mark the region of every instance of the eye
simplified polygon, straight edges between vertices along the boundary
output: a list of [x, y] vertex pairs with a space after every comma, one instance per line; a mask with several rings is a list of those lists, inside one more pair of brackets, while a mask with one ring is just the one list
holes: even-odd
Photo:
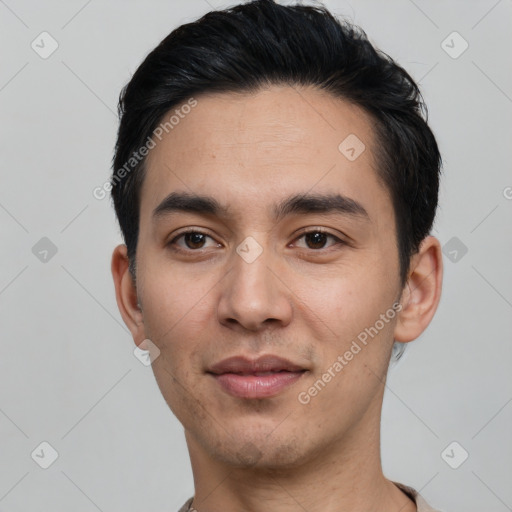
[[329, 238], [335, 241], [334, 245], [344, 245], [345, 243], [341, 239], [330, 233], [321, 229], [317, 228], [302, 233], [302, 235], [298, 238], [296, 240], [304, 239], [306, 243], [306, 248], [314, 250], [319, 250], [324, 248], [326, 242]]
[[[168, 246], [177, 246], [177, 250], [196, 250], [205, 248], [205, 242], [207, 238], [214, 239], [202, 231], [196, 230], [188, 230], [190, 231], [183, 232], [178, 235], [169, 242]], [[182, 238], [185, 246], [176, 243]], [[220, 244], [216, 244], [217, 248]]]
[[[193, 252], [208, 248], [205, 244], [207, 239], [214, 239], [204, 232], [196, 229], [183, 232], [172, 239], [167, 245], [178, 251]], [[332, 234], [320, 228], [316, 228], [311, 230], [303, 232], [296, 240], [304, 239], [306, 244], [306, 249], [317, 251], [324, 249], [328, 238], [335, 242], [330, 246], [339, 245], [345, 245], [344, 241]], [[222, 244], [216, 243], [211, 247], [220, 247]], [[179, 241], [183, 241], [180, 245]]]

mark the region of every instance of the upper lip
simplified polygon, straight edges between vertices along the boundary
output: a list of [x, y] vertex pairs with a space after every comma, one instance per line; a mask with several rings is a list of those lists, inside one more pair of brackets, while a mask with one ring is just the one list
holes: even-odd
[[306, 369], [288, 360], [275, 355], [263, 355], [256, 359], [252, 359], [242, 356], [236, 356], [225, 359], [211, 366], [208, 370], [209, 373], [219, 374], [230, 373], [250, 374], [258, 372], [279, 371], [302, 371]]

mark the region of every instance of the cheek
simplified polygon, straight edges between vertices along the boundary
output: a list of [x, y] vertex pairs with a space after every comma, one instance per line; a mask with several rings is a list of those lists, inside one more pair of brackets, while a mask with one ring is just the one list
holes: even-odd
[[[316, 340], [316, 348], [319, 354], [319, 364], [315, 373], [311, 380], [316, 383], [320, 379], [329, 381], [324, 390], [319, 393], [313, 407], [322, 407], [336, 411], [341, 407], [346, 413], [357, 414], [361, 413], [378, 390], [387, 368], [388, 354], [392, 342], [393, 328], [396, 316], [392, 307], [396, 291], [385, 279], [379, 278], [380, 269], [363, 265], [362, 270], [352, 269], [352, 274], [315, 285], [307, 303], [307, 308], [315, 311], [322, 320], [314, 325], [310, 324], [311, 334]], [[381, 321], [381, 314], [386, 315], [387, 310], [392, 312]], [[333, 411], [333, 416], [339, 420], [338, 414]]]
[[143, 286], [144, 322], [147, 336], [159, 349], [164, 357], [162, 361], [172, 374], [184, 379], [187, 372], [199, 370], [190, 364], [199, 361], [193, 354], [198, 352], [200, 348], [200, 341], [205, 335], [206, 323], [211, 321], [211, 315], [212, 307], [209, 303], [211, 297], [208, 293], [212, 286], [204, 286], [200, 281], [180, 278], [175, 274], [166, 276], [160, 275], [156, 278], [146, 278]]
[[200, 417], [203, 413], [193, 386], [202, 370], [201, 363], [201, 340], [205, 333], [204, 321], [212, 316], [206, 312], [207, 295], [196, 285], [185, 286], [172, 276], [167, 279], [146, 279], [143, 298], [145, 307], [144, 321], [147, 337], [153, 341], [160, 351], [159, 357], [153, 362], [152, 367], [157, 383], [165, 400], [172, 411], [180, 420], [186, 422], [195, 416]]
[[297, 294], [304, 303], [304, 311], [310, 310], [312, 317], [316, 317], [323, 322], [331, 335], [339, 338], [341, 344], [356, 336], [361, 330], [374, 324], [381, 314], [391, 307], [397, 291], [385, 274], [375, 263], [362, 262], [360, 267], [353, 265], [349, 268], [340, 269], [338, 273], [329, 275], [325, 279], [303, 282], [302, 290]]
[[148, 313], [148, 321], [156, 338], [161, 338], [167, 333], [181, 329], [185, 325], [193, 323], [203, 310], [208, 299], [208, 293], [213, 284], [209, 286], [204, 279], [199, 279], [185, 273], [178, 268], [174, 269], [169, 268], [169, 263], [155, 261], [151, 266], [156, 271], [145, 274], [141, 280], [142, 297], [145, 309]]

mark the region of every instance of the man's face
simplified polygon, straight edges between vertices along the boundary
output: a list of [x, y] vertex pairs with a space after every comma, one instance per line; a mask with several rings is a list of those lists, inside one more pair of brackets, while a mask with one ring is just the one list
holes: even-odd
[[[143, 311], [144, 333], [161, 351], [153, 365], [155, 376], [165, 400], [186, 429], [188, 442], [210, 457], [236, 464], [283, 467], [305, 461], [349, 440], [358, 432], [376, 429], [395, 324], [393, 305], [401, 293], [393, 207], [385, 186], [377, 179], [371, 119], [359, 108], [311, 88], [272, 87], [255, 94], [219, 94], [197, 96], [197, 104], [148, 154], [146, 177], [141, 192], [140, 230], [137, 251], [137, 292]], [[215, 375], [209, 372], [215, 364], [236, 355], [252, 361], [265, 354], [285, 358], [305, 372], [265, 375]], [[161, 208], [158, 215], [153, 212], [172, 193], [209, 196], [227, 210], [223, 214]], [[350, 207], [323, 211], [303, 203], [276, 216], [276, 208], [289, 197], [335, 195], [347, 198]], [[200, 233], [180, 237], [186, 230]], [[353, 133], [340, 151], [340, 143]]]

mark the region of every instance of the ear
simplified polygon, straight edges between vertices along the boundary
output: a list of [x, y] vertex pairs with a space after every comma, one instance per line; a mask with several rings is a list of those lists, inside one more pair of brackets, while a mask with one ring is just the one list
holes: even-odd
[[401, 299], [402, 309], [399, 313], [394, 333], [394, 339], [402, 343], [409, 342], [417, 338], [426, 328], [432, 319], [438, 306], [441, 294], [443, 267], [442, 254], [440, 242], [434, 236], [427, 236], [422, 242], [417, 253], [412, 257], [408, 280], [403, 290]]
[[115, 287], [117, 304], [121, 315], [126, 325], [129, 329], [133, 337], [135, 344], [145, 351], [145, 345], [140, 346], [142, 342], [146, 339], [142, 311], [139, 306], [136, 287], [129, 270], [129, 260], [127, 256], [127, 249], [126, 245], [122, 244], [115, 248], [112, 256], [111, 269]]

